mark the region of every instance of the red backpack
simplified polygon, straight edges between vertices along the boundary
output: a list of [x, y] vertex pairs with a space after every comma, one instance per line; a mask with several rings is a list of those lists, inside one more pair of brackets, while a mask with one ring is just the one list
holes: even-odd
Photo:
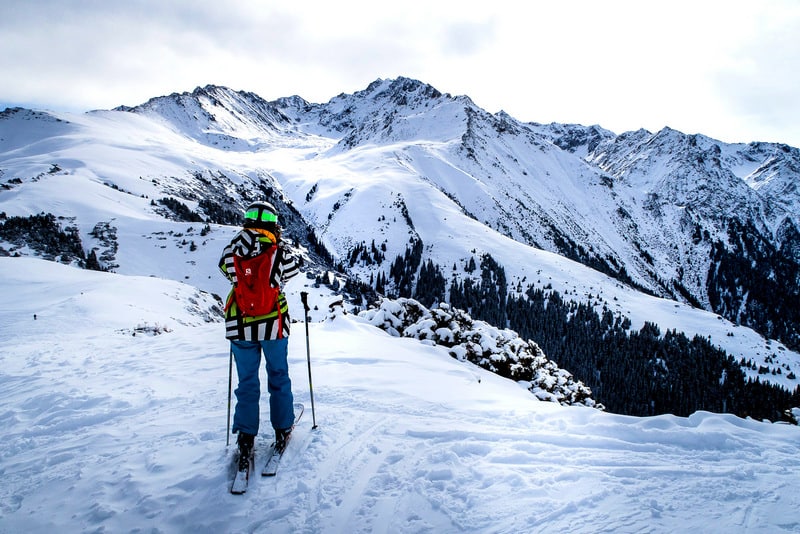
[[263, 252], [253, 257], [241, 257], [234, 254], [233, 259], [237, 282], [234, 288], [235, 301], [242, 315], [250, 317], [262, 316], [272, 313], [277, 309], [280, 321], [280, 308], [278, 304], [278, 297], [280, 293], [280, 288], [272, 285], [271, 277], [277, 246], [273, 244]]

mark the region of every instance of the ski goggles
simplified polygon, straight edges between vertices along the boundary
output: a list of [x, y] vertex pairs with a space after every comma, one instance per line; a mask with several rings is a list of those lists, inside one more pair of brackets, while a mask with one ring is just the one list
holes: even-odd
[[[262, 211], [257, 209], [253, 209], [245, 212], [245, 219], [257, 221], [259, 220], [263, 222], [273, 222], [277, 223], [278, 218], [276, 214], [266, 211]], [[259, 217], [259, 211], [261, 212]]]

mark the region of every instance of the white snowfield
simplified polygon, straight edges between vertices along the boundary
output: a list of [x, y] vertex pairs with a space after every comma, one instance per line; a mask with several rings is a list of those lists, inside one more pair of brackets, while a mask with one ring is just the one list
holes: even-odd
[[[290, 362], [296, 399], [307, 407], [276, 478], [254, 477], [245, 496], [229, 495], [234, 446], [225, 447], [229, 352], [221, 322], [206, 322], [214, 313], [214, 299], [188, 285], [163, 279], [88, 272], [33, 258], [0, 258], [0, 481], [0, 529], [1, 533], [142, 532], [412, 533], [639, 532], [800, 532], [800, 428], [708, 413], [638, 418], [538, 401], [519, 385], [449, 357], [443, 348], [392, 337], [349, 313], [330, 320], [315, 309], [309, 327], [317, 430], [312, 430], [305, 332], [298, 292], [311, 291], [310, 303], [324, 311], [328, 302], [295, 279], [290, 287], [295, 322], [290, 339]], [[263, 427], [256, 453], [265, 451], [272, 432]], [[262, 398], [262, 421], [268, 421], [266, 397]]]

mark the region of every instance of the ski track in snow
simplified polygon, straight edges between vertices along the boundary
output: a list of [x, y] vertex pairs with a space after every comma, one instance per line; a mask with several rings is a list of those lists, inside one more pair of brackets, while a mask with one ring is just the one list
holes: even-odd
[[[665, 417], [630, 423], [621, 436], [619, 425], [593, 420], [606, 418], [586, 409], [566, 417], [551, 409], [548, 414], [475, 414], [429, 413], [354, 395], [346, 389], [321, 392], [316, 400], [324, 410], [324, 422], [313, 432], [305, 415], [276, 480], [256, 476], [244, 499], [226, 495], [231, 471], [225, 467], [233, 452], [224, 450], [219, 410], [202, 399], [219, 396], [219, 391], [181, 391], [166, 385], [129, 392], [170, 360], [175, 374], [165, 373], [155, 380], [179, 379], [183, 368], [217, 376], [226, 362], [226, 354], [209, 354], [196, 361], [196, 346], [161, 346], [160, 339], [148, 339], [140, 361], [114, 362], [72, 369], [49, 353], [42, 354], [39, 363], [51, 357], [53, 373], [43, 373], [26, 387], [3, 378], [4, 391], [17, 397], [32, 394], [13, 421], [26, 430], [12, 437], [19, 445], [2, 456], [15, 458], [13, 469], [2, 469], [7, 488], [21, 488], [23, 493], [3, 499], [22, 508], [29, 498], [36, 504], [25, 515], [35, 516], [38, 510], [60, 510], [63, 497], [83, 505], [66, 519], [89, 528], [102, 525], [114, 532], [145, 524], [163, 530], [270, 532], [520, 532], [546, 530], [613, 532], [646, 530], [669, 531], [675, 519], [707, 506], [708, 496], [719, 496], [727, 506], [720, 511], [710, 509], [697, 527], [716, 522], [748, 530], [754, 501], [762, 508], [796, 506], [797, 473], [796, 449], [763, 451], [730, 433], [737, 420], [699, 414], [687, 420]], [[91, 386], [92, 375], [106, 384], [131, 382], [109, 394]], [[75, 380], [88, 380], [86, 392], [75, 391]], [[45, 380], [54, 392], [35, 394]], [[690, 430], [681, 441], [680, 425]], [[181, 426], [180, 413], [192, 418]], [[211, 407], [217, 418], [202, 413]], [[90, 345], [86, 353], [102, 352]]]
[[[160, 336], [132, 335], [102, 321], [106, 310], [50, 316], [29, 319], [45, 297], [0, 308], [0, 422], [4, 431], [0, 452], [0, 532], [304, 532], [308, 533], [581, 532], [800, 532], [800, 429], [715, 414], [634, 418], [541, 402], [515, 384], [448, 357], [444, 351], [406, 339], [395, 339], [348, 316], [310, 325], [317, 429], [313, 431], [303, 328], [298, 324], [290, 339], [290, 363], [296, 399], [307, 406], [276, 478], [259, 476], [271, 435], [262, 433], [257, 440], [256, 473], [245, 496], [229, 495], [235, 445], [225, 448], [228, 350], [221, 324], [175, 327]], [[268, 421], [266, 398], [262, 398], [262, 421]]]

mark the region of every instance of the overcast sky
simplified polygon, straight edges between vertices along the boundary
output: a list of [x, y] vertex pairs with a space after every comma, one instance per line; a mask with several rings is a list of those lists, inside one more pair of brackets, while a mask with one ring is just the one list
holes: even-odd
[[442, 92], [467, 96], [490, 113], [503, 110], [522, 121], [598, 124], [617, 133], [642, 128], [655, 131], [668, 126], [686, 133], [701, 133], [726, 142], [774, 141], [800, 147], [800, 1], [796, 0], [484, 0], [476, 2], [469, 0], [308, 0], [275, 2], [263, 0], [0, 0], [0, 109], [12, 105], [63, 111], [82, 111], [143, 103], [150, 98], [212, 84], [253, 92], [268, 100], [295, 95], [320, 104], [339, 94], [359, 91], [378, 78], [411, 77], [430, 84]]

